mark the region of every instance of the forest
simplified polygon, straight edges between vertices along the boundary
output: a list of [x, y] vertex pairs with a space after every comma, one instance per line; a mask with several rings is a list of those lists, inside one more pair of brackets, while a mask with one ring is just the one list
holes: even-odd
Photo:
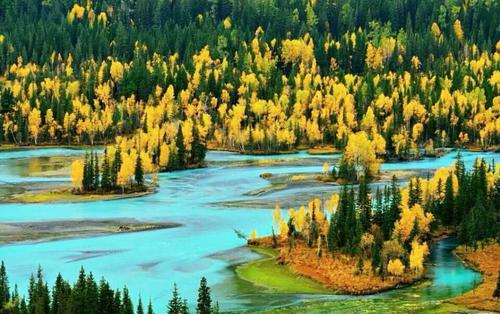
[[[203, 221], [205, 205], [228, 207], [244, 203], [272, 210], [273, 224], [264, 235], [260, 212], [226, 221], [217, 212], [208, 222], [235, 230], [248, 249], [271, 254], [274, 266], [321, 284], [321, 288], [351, 295], [368, 294], [426, 282], [426, 263], [436, 245], [449, 236], [457, 241], [454, 256], [484, 276], [478, 296], [494, 304], [499, 293], [500, 278], [489, 270], [496, 267], [493, 255], [500, 251], [500, 164], [494, 162], [500, 147], [500, 1], [475, 0], [0, 0], [0, 152], [21, 149], [40, 151], [54, 149], [64, 156], [46, 162], [29, 179], [12, 179], [10, 170], [24, 167], [23, 163], [7, 166], [0, 197], [12, 203], [21, 200], [2, 195], [28, 195], [22, 203], [67, 203], [82, 211], [82, 216], [57, 212], [66, 205], [56, 206], [46, 219], [90, 219], [104, 215], [150, 219], [165, 218], [162, 208], [174, 211], [167, 219], [180, 219], [179, 229], [199, 226], [183, 215], [190, 210], [201, 210], [192, 215]], [[47, 285], [41, 269], [29, 280], [27, 297], [10, 284], [3, 263], [0, 269], [0, 313], [149, 313], [153, 313], [154, 304], [133, 303], [127, 287], [115, 291], [104, 278], [100, 282], [82, 268], [74, 284], [59, 275], [53, 287]], [[204, 274], [198, 292], [195, 313], [220, 313]], [[194, 306], [181, 297], [175, 283], [167, 313], [188, 313]], [[193, 240], [198, 261], [208, 257], [233, 260], [204, 250]], [[256, 224], [248, 236], [237, 230], [242, 222]], [[102, 211], [106, 206], [96, 202], [110, 196], [119, 203]], [[197, 267], [182, 259], [175, 272]], [[94, 211], [76, 203], [82, 200], [96, 206]], [[236, 243], [222, 243], [220, 249], [235, 249]], [[137, 263], [142, 270], [161, 262]], [[13, 215], [4, 219], [25, 221], [29, 218]], [[170, 247], [163, 250], [181, 255], [186, 252]], [[226, 177], [206, 180], [206, 172]], [[310, 169], [323, 162], [323, 174]], [[84, 152], [74, 156], [63, 149], [76, 149]], [[476, 281], [460, 290], [475, 291]], [[250, 168], [269, 167], [258, 175]], [[119, 254], [120, 249], [107, 251], [93, 254]], [[245, 200], [231, 199], [231, 189]], [[63, 176], [67, 184], [53, 183]], [[230, 265], [236, 273], [244, 266]], [[131, 199], [146, 196], [143, 203]], [[130, 206], [144, 211], [131, 213]], [[184, 238], [173, 238], [174, 246]], [[213, 243], [221, 242], [214, 234]]]

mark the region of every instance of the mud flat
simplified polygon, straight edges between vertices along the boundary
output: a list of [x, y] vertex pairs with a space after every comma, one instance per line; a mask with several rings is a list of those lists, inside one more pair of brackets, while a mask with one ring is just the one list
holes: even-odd
[[41, 242], [50, 241], [73, 238], [112, 234], [136, 232], [149, 231], [163, 229], [180, 227], [181, 224], [169, 222], [150, 222], [140, 221], [133, 219], [111, 219], [109, 220], [68, 220], [48, 221], [24, 222], [0, 223], [0, 244], [7, 244], [19, 242]]

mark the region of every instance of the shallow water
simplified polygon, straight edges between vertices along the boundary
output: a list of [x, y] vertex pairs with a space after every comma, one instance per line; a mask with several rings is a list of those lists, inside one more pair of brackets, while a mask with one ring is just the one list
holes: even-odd
[[[0, 246], [0, 260], [4, 260], [8, 269], [11, 283], [18, 283], [21, 294], [26, 291], [29, 276], [40, 264], [43, 268], [47, 279], [51, 285], [59, 272], [66, 278], [75, 280], [81, 266], [98, 278], [105, 276], [115, 288], [127, 285], [134, 299], [140, 295], [146, 300], [151, 299], [158, 312], [164, 312], [174, 281], [178, 284], [182, 296], [188, 298], [191, 304], [195, 302], [197, 286], [201, 276], [205, 276], [214, 288], [214, 299], [218, 299], [222, 308], [228, 310], [249, 310], [294, 303], [310, 296], [261, 294], [255, 287], [236, 278], [231, 269], [231, 265], [256, 256], [246, 250], [239, 250], [235, 257], [234, 249], [244, 245], [244, 241], [237, 237], [233, 229], [247, 233], [254, 227], [260, 235], [270, 233], [272, 202], [268, 209], [230, 208], [214, 205], [218, 202], [241, 200], [258, 200], [262, 197], [243, 195], [247, 192], [266, 187], [268, 182], [258, 176], [262, 173], [296, 173], [321, 172], [324, 160], [332, 163], [339, 155], [309, 155], [304, 152], [297, 154], [269, 156], [251, 156], [222, 152], [209, 152], [207, 156], [208, 168], [159, 174], [160, 188], [158, 193], [141, 198], [85, 203], [50, 204], [0, 204], [0, 221], [38, 221], [62, 219], [134, 218], [143, 220], [176, 222], [184, 225], [179, 228], [66, 240], [33, 244], [27, 243]], [[433, 279], [432, 286], [415, 291], [403, 289], [379, 295], [397, 297], [410, 293], [426, 298], [440, 298], [458, 294], [469, 289], [479, 282], [479, 276], [461, 265], [451, 254], [452, 241], [443, 241], [433, 251], [430, 261], [429, 273]], [[52, 156], [73, 156], [82, 152], [66, 149], [43, 149], [26, 151], [0, 152], [0, 182], [12, 182], [53, 181], [53, 177], [23, 177], [26, 173], [14, 165]], [[457, 154], [451, 153], [441, 158], [401, 163], [384, 164], [381, 169], [432, 169], [450, 165]], [[292, 190], [278, 192], [281, 196], [296, 193], [307, 193], [312, 197], [319, 191], [327, 192], [330, 187], [312, 188], [300, 185]], [[463, 158], [469, 167], [476, 157], [499, 158], [500, 154], [463, 152]], [[240, 165], [238, 161], [285, 160], [289, 163]], [[327, 296], [337, 300], [346, 296]], [[231, 257], [224, 253], [229, 250]]]

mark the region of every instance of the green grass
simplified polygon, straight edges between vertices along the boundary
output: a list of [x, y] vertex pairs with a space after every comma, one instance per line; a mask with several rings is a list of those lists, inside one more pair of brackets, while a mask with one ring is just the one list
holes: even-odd
[[45, 191], [29, 192], [7, 196], [0, 198], [0, 202], [11, 203], [53, 203], [76, 202], [83, 202], [118, 199], [137, 197], [153, 193], [152, 191], [148, 191], [137, 193], [113, 194], [76, 194], [64, 189], [62, 190], [51, 190]]
[[252, 248], [252, 250], [264, 256], [262, 259], [250, 262], [237, 267], [236, 272], [239, 277], [256, 285], [261, 286], [266, 288], [266, 292], [277, 293], [294, 293], [319, 294], [332, 293], [332, 290], [327, 289], [323, 285], [308, 278], [295, 274], [286, 266], [277, 264], [275, 260], [277, 255], [276, 251], [270, 248]]
[[425, 301], [427, 302], [417, 301], [379, 298], [377, 299], [363, 299], [336, 301], [310, 302], [306, 302], [299, 305], [289, 307], [285, 307], [263, 312], [268, 314], [295, 313], [308, 313], [312, 314], [327, 313], [416, 313], [433, 313], [440, 314], [457, 312], [464, 313], [474, 313], [462, 307], [455, 305], [438, 301]]

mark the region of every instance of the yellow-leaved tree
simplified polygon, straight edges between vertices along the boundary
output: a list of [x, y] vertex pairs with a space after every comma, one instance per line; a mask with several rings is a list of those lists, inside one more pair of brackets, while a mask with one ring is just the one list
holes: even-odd
[[361, 131], [359, 132], [350, 134], [349, 136], [347, 145], [344, 152], [344, 157], [347, 162], [354, 166], [358, 168], [358, 170], [362, 170], [369, 176], [374, 176], [378, 174], [381, 161], [377, 157], [377, 146], [379, 146], [376, 141], [371, 141], [365, 131]]
[[71, 166], [71, 173], [72, 185], [76, 188], [80, 189], [82, 185], [84, 168], [84, 165], [82, 160], [74, 160]]
[[410, 269], [414, 271], [416, 275], [422, 274], [424, 269], [424, 267], [423, 263], [426, 256], [428, 255], [429, 251], [427, 244], [427, 243], [420, 244], [416, 239], [412, 243], [412, 247], [409, 259], [409, 265]]
[[390, 274], [397, 276], [401, 276], [404, 272], [405, 267], [404, 266], [400, 259], [391, 259], [388, 264], [387, 269]]

